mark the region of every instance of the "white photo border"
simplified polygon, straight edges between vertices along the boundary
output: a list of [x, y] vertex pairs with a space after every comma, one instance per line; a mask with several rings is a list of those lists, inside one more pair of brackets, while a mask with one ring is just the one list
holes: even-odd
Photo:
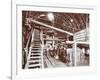
[[[96, 16], [95, 10], [92, 6], [92, 8], [88, 8], [84, 7], [85, 8], [77, 7], [73, 7], [65, 6], [67, 7], [59, 6], [48, 6], [32, 5], [24, 5], [18, 4], [17, 3], [16, 8], [12, 13], [13, 13], [12, 20], [12, 79], [19, 78], [34, 78], [49, 77], [64, 76], [81, 75], [86, 74], [84, 75], [90, 74], [94, 74], [96, 71], [96, 65], [97, 67], [96, 58], [96, 54], [94, 53], [97, 53], [96, 46], [95, 42], [94, 42], [96, 38], [96, 28], [93, 26], [96, 26], [96, 19], [94, 18], [96, 18], [95, 14]], [[21, 65], [22, 59], [21, 60], [22, 56], [22, 31], [21, 33], [22, 29], [22, 10], [40, 11], [44, 11], [51, 12], [49, 11], [56, 12], [64, 12], [71, 13], [69, 12], [78, 13], [89, 13], [90, 15], [90, 44], [89, 42], [90, 46], [91, 60], [90, 60], [92, 64], [91, 63], [89, 67], [85, 66], [87, 67], [73, 67], [59, 68], [41, 69], [35, 70], [33, 69], [23, 70]]]

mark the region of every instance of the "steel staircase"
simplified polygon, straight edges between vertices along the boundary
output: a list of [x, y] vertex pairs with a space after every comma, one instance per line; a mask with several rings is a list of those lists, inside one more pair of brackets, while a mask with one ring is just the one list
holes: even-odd
[[42, 54], [41, 56], [42, 52], [41, 54], [42, 49], [41, 51], [42, 46], [41, 48], [40, 32], [38, 30], [34, 30], [34, 40], [32, 41], [29, 53], [27, 61], [27, 65], [26, 65], [28, 69], [31, 69], [42, 68]]

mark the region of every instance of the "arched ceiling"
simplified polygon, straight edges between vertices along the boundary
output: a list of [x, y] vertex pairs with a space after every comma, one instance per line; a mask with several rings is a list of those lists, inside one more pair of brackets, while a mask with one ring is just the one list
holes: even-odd
[[87, 27], [89, 27], [89, 14], [83, 13], [64, 13], [56, 12], [52, 12], [54, 16], [54, 21], [50, 21], [47, 16], [47, 14], [50, 12], [41, 12], [37, 11], [39, 12], [35, 11], [24, 11], [22, 12], [23, 16], [22, 14], [23, 18], [23, 25], [25, 22], [25, 18], [32, 18], [36, 20], [44, 23], [55, 27], [58, 28], [59, 28], [66, 31], [73, 33], [74, 33], [86, 28]]

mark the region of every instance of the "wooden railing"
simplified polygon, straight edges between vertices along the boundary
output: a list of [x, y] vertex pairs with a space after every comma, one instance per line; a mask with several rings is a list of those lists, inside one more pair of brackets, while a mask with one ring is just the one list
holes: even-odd
[[25, 48], [29, 48], [29, 47], [31, 40], [33, 29], [32, 29], [29, 36], [27, 43]]
[[[29, 57], [30, 48], [32, 40], [33, 36], [32, 38], [33, 29], [32, 29], [28, 38], [26, 46], [24, 49], [26, 54], [26, 63], [27, 65], [28, 55]], [[26, 68], [26, 65], [25, 66]]]

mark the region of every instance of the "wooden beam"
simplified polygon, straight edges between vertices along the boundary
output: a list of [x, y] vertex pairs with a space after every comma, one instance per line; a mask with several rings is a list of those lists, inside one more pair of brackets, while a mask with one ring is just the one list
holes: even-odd
[[71, 35], [72, 35], [74, 34], [67, 31], [60, 29], [50, 25], [48, 25], [42, 22], [36, 21], [38, 20], [34, 20], [31, 18], [27, 18], [28, 20], [33, 22], [34, 23], [47, 27], [61, 32]]

